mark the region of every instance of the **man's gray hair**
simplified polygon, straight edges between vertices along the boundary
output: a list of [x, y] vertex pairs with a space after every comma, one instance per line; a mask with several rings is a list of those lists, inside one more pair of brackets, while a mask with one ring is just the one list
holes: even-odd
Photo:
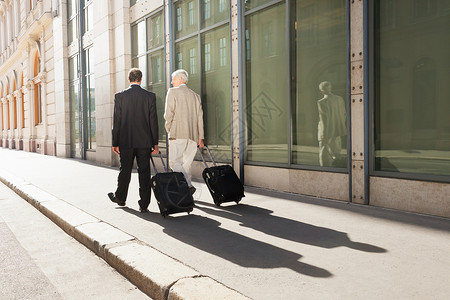
[[319, 87], [320, 91], [324, 91], [326, 87], [330, 87], [330, 88], [332, 87], [331, 82], [327, 81], [323, 81], [325, 82], [321, 82], [319, 85]]
[[185, 83], [189, 82], [188, 81], [188, 72], [183, 69], [179, 69], [175, 71], [171, 74], [172, 78], [173, 79], [177, 77], [181, 78], [181, 80]]

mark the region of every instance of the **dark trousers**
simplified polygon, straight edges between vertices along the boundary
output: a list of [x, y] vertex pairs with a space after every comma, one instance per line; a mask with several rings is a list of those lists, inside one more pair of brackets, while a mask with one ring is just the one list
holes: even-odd
[[138, 169], [139, 185], [139, 191], [140, 199], [139, 204], [143, 209], [147, 208], [150, 202], [151, 193], [150, 188], [150, 176], [151, 178], [150, 164], [151, 148], [132, 148], [128, 149], [124, 148], [120, 148], [120, 171], [118, 177], [118, 183], [115, 195], [120, 201], [126, 201], [134, 159], [136, 159]]

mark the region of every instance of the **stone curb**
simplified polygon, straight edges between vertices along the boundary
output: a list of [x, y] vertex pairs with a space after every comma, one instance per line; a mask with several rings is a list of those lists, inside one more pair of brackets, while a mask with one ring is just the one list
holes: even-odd
[[251, 299], [228, 287], [210, 278], [202, 275], [192, 268], [162, 253], [132, 236], [46, 192], [18, 177], [0, 169], [0, 181], [6, 185], [46, 216], [66, 232], [99, 256], [150, 297], [156, 300], [213, 299]]

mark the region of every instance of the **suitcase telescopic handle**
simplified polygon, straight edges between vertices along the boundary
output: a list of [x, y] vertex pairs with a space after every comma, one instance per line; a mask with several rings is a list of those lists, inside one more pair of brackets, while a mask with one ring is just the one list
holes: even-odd
[[[213, 162], [213, 165], [216, 166], [216, 162], [215, 162], [213, 157], [210, 151], [208, 146], [205, 143], [204, 147], [207, 149], [207, 153], [208, 152], [212, 162]], [[199, 152], [203, 162], [206, 167], [208, 167], [208, 166], [205, 160], [202, 150], [201, 150], [200, 147], [197, 148]]]
[[[160, 153], [160, 150], [158, 154], [160, 158], [164, 169], [167, 174], [167, 169], [162, 156], [161, 151]], [[152, 156], [151, 154], [150, 159], [154, 169], [156, 175], [158, 172], [156, 166], [153, 160]]]

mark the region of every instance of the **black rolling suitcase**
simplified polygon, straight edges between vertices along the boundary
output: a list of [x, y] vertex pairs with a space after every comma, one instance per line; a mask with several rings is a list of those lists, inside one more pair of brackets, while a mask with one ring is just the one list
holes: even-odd
[[225, 165], [217, 166], [208, 147], [205, 144], [205, 146], [214, 165], [213, 167], [208, 167], [203, 155], [202, 151], [198, 149], [200, 153], [202, 160], [206, 167], [202, 172], [202, 176], [213, 198], [215, 204], [218, 206], [225, 202], [234, 202], [238, 203], [244, 195], [244, 188], [240, 180], [236, 174], [231, 166]]
[[158, 173], [152, 157], [151, 156], [151, 161], [156, 174], [151, 179], [151, 185], [160, 210], [161, 215], [164, 217], [171, 214], [183, 212], [187, 212], [188, 214], [193, 210], [194, 204], [193, 198], [191, 194], [186, 180], [182, 172], [167, 172], [161, 153], [159, 154], [165, 171], [165, 173]]

